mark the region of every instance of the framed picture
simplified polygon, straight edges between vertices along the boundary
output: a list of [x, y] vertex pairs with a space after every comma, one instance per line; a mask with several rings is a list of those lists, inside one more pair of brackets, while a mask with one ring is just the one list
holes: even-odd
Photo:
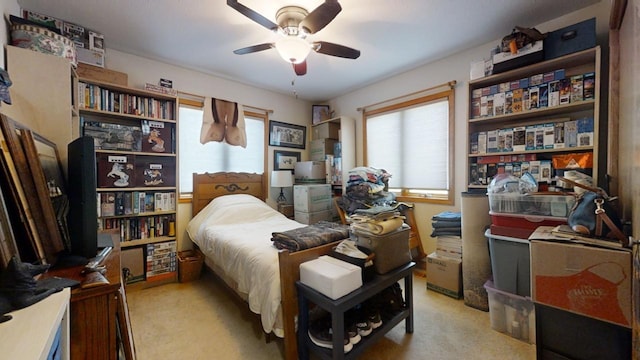
[[306, 143], [306, 127], [302, 126], [274, 121], [270, 121], [269, 126], [270, 135], [269, 140], [269, 145], [274, 146], [287, 147], [292, 148], [305, 149]]
[[295, 167], [296, 163], [301, 160], [301, 152], [296, 152], [284, 151], [274, 150], [274, 170], [290, 170], [293, 174]]
[[322, 121], [327, 120], [330, 118], [330, 109], [329, 105], [312, 105], [312, 124], [316, 124]]

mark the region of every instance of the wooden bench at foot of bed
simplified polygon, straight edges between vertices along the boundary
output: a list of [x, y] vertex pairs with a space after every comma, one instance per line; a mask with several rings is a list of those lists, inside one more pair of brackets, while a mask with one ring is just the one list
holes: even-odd
[[295, 252], [291, 252], [284, 250], [279, 251], [279, 263], [280, 271], [283, 318], [284, 341], [285, 359], [290, 360], [298, 359], [295, 319], [298, 313], [297, 292], [295, 282], [300, 278], [299, 265], [302, 263], [316, 258], [322, 255], [328, 254], [333, 247], [337, 245], [340, 241], [336, 241], [325, 245]]

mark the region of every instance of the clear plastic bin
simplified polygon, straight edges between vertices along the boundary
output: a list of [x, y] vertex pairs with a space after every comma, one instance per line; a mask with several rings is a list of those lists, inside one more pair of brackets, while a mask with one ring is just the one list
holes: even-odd
[[535, 311], [533, 302], [529, 298], [520, 296], [499, 290], [494, 287], [492, 281], [488, 280], [484, 285], [488, 295], [491, 328], [499, 332], [504, 333], [514, 338], [531, 344], [535, 344]]
[[534, 195], [514, 193], [488, 193], [490, 210], [497, 213], [512, 213], [534, 215], [560, 217], [567, 217], [575, 202], [575, 197], [570, 195]]

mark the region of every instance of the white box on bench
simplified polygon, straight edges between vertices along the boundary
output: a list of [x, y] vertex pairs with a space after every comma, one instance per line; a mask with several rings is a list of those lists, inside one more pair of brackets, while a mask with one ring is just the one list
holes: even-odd
[[300, 264], [300, 281], [304, 284], [312, 288], [334, 300], [339, 298], [361, 287], [362, 281], [361, 268], [357, 266], [329, 256], [325, 255], [315, 259]]

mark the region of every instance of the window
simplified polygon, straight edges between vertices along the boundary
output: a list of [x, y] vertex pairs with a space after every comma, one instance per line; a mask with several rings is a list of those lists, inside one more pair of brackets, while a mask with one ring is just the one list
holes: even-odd
[[400, 201], [429, 202], [453, 205], [453, 140], [454, 94], [452, 90], [442, 92], [364, 112], [365, 148], [365, 164], [375, 168], [384, 169], [392, 175], [389, 184], [389, 191], [394, 192]]
[[180, 191], [182, 195], [191, 193], [193, 189], [193, 173], [214, 172], [240, 172], [263, 173], [265, 165], [265, 125], [267, 116], [245, 111], [245, 118], [247, 141], [247, 147], [232, 146], [224, 142], [209, 142], [202, 145], [199, 140], [202, 123], [203, 109], [189, 106], [181, 105], [179, 109], [179, 153], [178, 158]]

